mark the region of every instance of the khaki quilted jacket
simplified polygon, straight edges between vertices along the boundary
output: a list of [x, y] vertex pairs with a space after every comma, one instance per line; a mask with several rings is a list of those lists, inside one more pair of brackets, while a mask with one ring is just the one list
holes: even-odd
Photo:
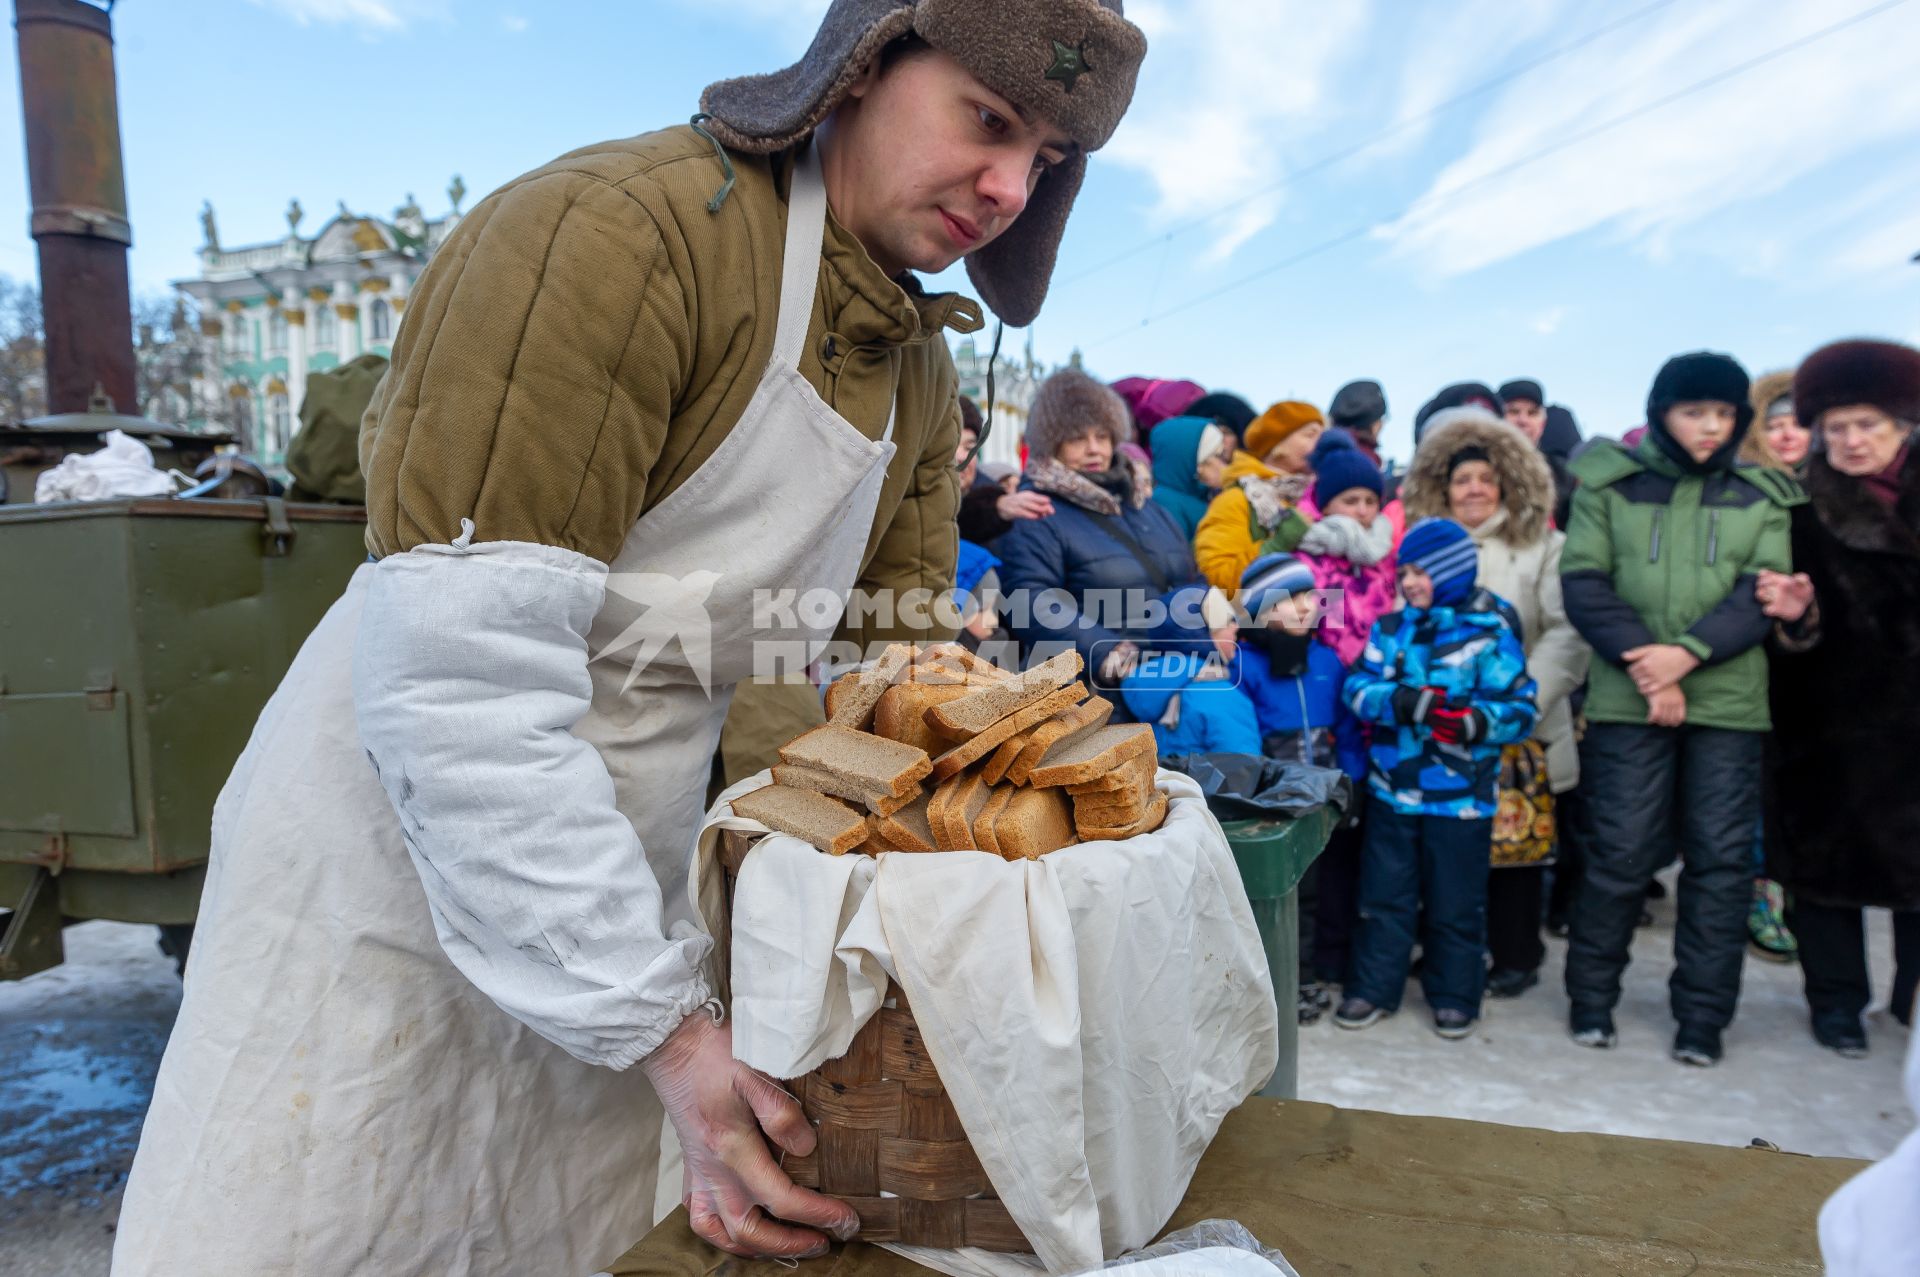
[[[468, 213], [412, 288], [387, 375], [362, 422], [360, 453], [368, 488], [369, 550], [378, 557], [457, 537], [462, 517], [474, 520], [477, 541], [517, 540], [559, 546], [610, 563], [634, 522], [705, 463], [744, 411], [768, 362], [774, 337], [791, 157], [730, 154], [738, 183], [716, 213], [708, 209], [725, 176], [713, 146], [691, 128], [681, 127], [577, 150], [507, 184]], [[896, 454], [884, 486], [861, 575], [861, 589], [944, 590], [953, 585], [959, 484], [952, 464], [959, 437], [956, 376], [942, 331], [979, 329], [980, 309], [965, 297], [912, 292], [882, 274], [861, 245], [830, 216], [809, 340], [799, 370], [833, 408], [869, 437], [880, 438], [897, 394]], [[897, 624], [842, 633], [853, 641], [938, 637]]]

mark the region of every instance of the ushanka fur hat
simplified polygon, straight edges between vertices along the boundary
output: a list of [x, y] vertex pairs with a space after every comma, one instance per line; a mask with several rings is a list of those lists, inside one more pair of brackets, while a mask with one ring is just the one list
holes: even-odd
[[1130, 412], [1118, 393], [1080, 369], [1069, 367], [1055, 372], [1042, 383], [1029, 410], [1025, 438], [1030, 458], [1053, 458], [1062, 444], [1100, 430], [1108, 434], [1116, 447], [1132, 441], [1134, 436]]
[[1795, 410], [1803, 427], [1815, 428], [1822, 414], [1832, 409], [1865, 404], [1878, 408], [1894, 418], [1910, 423], [1920, 423], [1920, 350], [1900, 343], [1875, 340], [1850, 340], [1833, 343], [1810, 354], [1795, 373], [1792, 389]]
[[865, 68], [892, 42], [911, 34], [956, 59], [968, 72], [1019, 108], [1064, 130], [1078, 149], [1043, 177], [1023, 212], [999, 237], [967, 258], [969, 275], [984, 300], [1004, 322], [1022, 328], [1034, 321], [1045, 297], [1069, 214], [1086, 172], [1086, 154], [1106, 144], [1131, 102], [1137, 71], [1146, 53], [1145, 36], [1122, 16], [1122, 0], [834, 0], [803, 60], [779, 72], [717, 82], [701, 96], [706, 128], [731, 148], [761, 154], [787, 149], [808, 135], [838, 106]]

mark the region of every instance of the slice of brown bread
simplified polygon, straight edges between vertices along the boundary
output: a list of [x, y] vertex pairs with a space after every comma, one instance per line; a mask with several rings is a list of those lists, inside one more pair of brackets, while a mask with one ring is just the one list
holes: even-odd
[[973, 824], [972, 833], [975, 844], [980, 850], [996, 854], [1001, 854], [995, 829], [995, 824], [1017, 791], [1017, 787], [1008, 785], [996, 785], [991, 788], [989, 797]]
[[872, 724], [874, 708], [884, 693], [898, 681], [916, 655], [917, 649], [903, 642], [888, 645], [868, 669], [850, 675], [854, 682], [837, 700], [827, 716], [830, 723], [858, 730], [868, 730]]
[[1076, 822], [1076, 830], [1080, 836], [1089, 841], [1111, 840], [1116, 841], [1157, 830], [1167, 814], [1169, 804], [1167, 795], [1157, 790], [1144, 815], [1137, 820], [1117, 827], [1083, 825]]
[[909, 682], [888, 688], [875, 707], [873, 731], [878, 735], [937, 754], [951, 747], [952, 743], [925, 722], [926, 711], [935, 705], [954, 700], [968, 693], [969, 688], [963, 684], [932, 684]]
[[1121, 765], [1155, 749], [1155, 740], [1152, 727], [1146, 724], [1107, 725], [1054, 751], [1028, 774], [1028, 783], [1041, 787], [1087, 783], [1111, 772]]
[[1073, 844], [1077, 840], [1069, 800], [1060, 790], [1017, 787], [995, 821], [994, 838], [1000, 854], [1008, 860], [1032, 859]]
[[1037, 725], [1053, 715], [1071, 707], [1086, 693], [1082, 686], [1076, 683], [1059, 689], [1036, 702], [1007, 716], [965, 742], [957, 745], [933, 760], [932, 773], [937, 779], [951, 776], [986, 757], [1016, 734]]
[[1045, 698], [1056, 690], [1073, 683], [1080, 673], [1083, 663], [1078, 653], [1070, 649], [1007, 681], [975, 689], [966, 696], [929, 709], [927, 720], [936, 730], [956, 740], [968, 739], [1021, 709]]
[[947, 840], [945, 832], [946, 810], [966, 778], [962, 775], [956, 775], [941, 781], [932, 792], [927, 811], [931, 839], [936, 849], [943, 849]]
[[824, 695], [824, 707], [828, 720], [831, 721], [846, 694], [850, 691], [858, 677], [858, 672], [850, 672], [834, 680], [826, 689]]
[[1151, 788], [1157, 769], [1157, 752], [1150, 751], [1131, 760], [1115, 770], [1090, 782], [1066, 786], [1068, 793], [1075, 796], [1086, 795], [1113, 794], [1125, 790], [1137, 790], [1144, 796], [1147, 789]]
[[983, 766], [983, 773], [991, 784], [998, 784], [1007, 778], [1008, 770], [1039, 733], [1044, 731], [1064, 715], [1085, 708], [1084, 704], [1071, 707], [1025, 730], [1018, 732], [998, 747]]
[[931, 761], [926, 751], [872, 734], [829, 723], [799, 736], [778, 751], [784, 764], [808, 766], [875, 791], [896, 796], [909, 793], [913, 785], [931, 773]]
[[868, 805], [872, 800], [883, 796], [882, 792], [855, 781], [841, 777], [814, 767], [784, 764], [775, 764], [771, 770], [774, 783], [794, 788], [806, 789], [857, 804]]
[[770, 785], [733, 799], [731, 806], [737, 816], [764, 824], [771, 829], [803, 839], [828, 854], [843, 855], [856, 847], [868, 837], [867, 815], [838, 800], [807, 790], [778, 785]]
[[937, 843], [932, 833], [928, 815], [930, 796], [922, 795], [890, 816], [881, 818], [879, 828], [885, 839], [904, 852], [931, 852], [937, 850]]
[[1016, 784], [1026, 783], [1032, 771], [1043, 764], [1051, 752], [1063, 751], [1075, 742], [1105, 726], [1112, 712], [1112, 703], [1101, 697], [1094, 697], [1044, 723], [1029, 734], [1027, 743], [1005, 774], [1005, 779]]
[[991, 788], [977, 770], [966, 774], [965, 780], [947, 806], [945, 822], [946, 839], [943, 850], [978, 850], [972, 834], [973, 825], [991, 796]]
[[918, 782], [900, 795], [885, 794], [814, 768], [777, 763], [771, 770], [774, 783], [810, 790], [864, 806], [871, 812], [881, 815], [889, 815], [913, 801], [921, 792]]
[[1145, 815], [1155, 791], [1128, 789], [1108, 795], [1082, 795], [1073, 797], [1076, 823], [1084, 825], [1112, 827], [1127, 824]]
[[944, 643], [923, 648], [908, 674], [913, 680], [930, 684], [980, 685], [1005, 681], [1013, 677], [1011, 672], [1003, 670], [956, 643]]

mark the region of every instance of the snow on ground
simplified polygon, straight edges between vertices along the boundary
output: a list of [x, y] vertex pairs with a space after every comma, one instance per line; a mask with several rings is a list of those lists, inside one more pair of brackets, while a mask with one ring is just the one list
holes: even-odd
[[[1915, 1124], [1900, 1083], [1909, 1034], [1879, 1008], [1869, 1014], [1870, 1058], [1851, 1062], [1817, 1046], [1810, 1033], [1799, 968], [1747, 957], [1738, 1017], [1725, 1036], [1725, 1059], [1717, 1069], [1697, 1069], [1675, 1063], [1668, 1054], [1675, 1025], [1668, 1010], [1667, 979], [1671, 972], [1674, 904], [1670, 898], [1650, 903], [1656, 925], [1638, 931], [1617, 1015], [1620, 1044], [1609, 1052], [1576, 1047], [1567, 1034], [1568, 1001], [1560, 984], [1566, 943], [1551, 938], [1541, 984], [1515, 1001], [1487, 1001], [1485, 1018], [1475, 1036], [1453, 1043], [1435, 1035], [1416, 981], [1397, 1015], [1364, 1031], [1339, 1030], [1329, 1016], [1301, 1030], [1299, 1096], [1357, 1109], [1452, 1117], [1516, 1125], [1744, 1146], [1756, 1137], [1797, 1153], [1873, 1159], [1889, 1153]], [[1891, 976], [1891, 929], [1885, 911], [1871, 911], [1869, 932], [1876, 994], [1883, 999]]]
[[107, 1272], [119, 1202], [162, 1051], [181, 995], [173, 963], [158, 952], [156, 928], [97, 922], [71, 927], [65, 933], [67, 964], [18, 982], [0, 983], [0, 1044], [5, 1044], [5, 1068], [0, 1071], [0, 1271], [11, 1277], [97, 1276]]
[[[1611, 1053], [1578, 1049], [1565, 1034], [1566, 1001], [1558, 986], [1564, 943], [1551, 940], [1544, 983], [1516, 1002], [1492, 1003], [1480, 1033], [1458, 1044], [1435, 1037], [1416, 987], [1397, 1016], [1365, 1032], [1341, 1031], [1327, 1020], [1301, 1031], [1301, 1097], [1358, 1108], [1738, 1145], [1760, 1137], [1794, 1152], [1872, 1158], [1890, 1151], [1913, 1123], [1899, 1086], [1907, 1034], [1881, 1012], [1870, 1019], [1874, 1053], [1867, 1061], [1844, 1061], [1812, 1044], [1797, 970], [1749, 958], [1740, 1016], [1727, 1038], [1727, 1061], [1717, 1070], [1691, 1070], [1670, 1061], [1665, 981], [1671, 966], [1671, 900], [1655, 903], [1656, 926], [1638, 933], [1619, 1022], [1622, 1044]], [[114, 1222], [150, 1087], [179, 998], [178, 981], [148, 928], [91, 922], [67, 931], [67, 965], [22, 982], [0, 985], [0, 1034], [8, 1066], [0, 1072], [0, 1272], [10, 1277], [99, 1277], [107, 1272]], [[1878, 914], [1871, 931], [1877, 988], [1885, 990], [1891, 945], [1885, 914]], [[663, 1209], [678, 1200], [677, 1172], [662, 1190]]]

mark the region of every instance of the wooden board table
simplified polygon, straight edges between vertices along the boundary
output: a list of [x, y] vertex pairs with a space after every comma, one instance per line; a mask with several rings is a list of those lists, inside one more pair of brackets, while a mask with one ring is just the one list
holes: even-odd
[[[1775, 1152], [1341, 1110], [1322, 1104], [1254, 1099], [1228, 1118], [1168, 1230], [1209, 1218], [1238, 1220], [1306, 1277], [1767, 1277], [1820, 1273], [1815, 1220], [1824, 1199], [1865, 1164]], [[724, 1272], [731, 1277], [787, 1277], [796, 1270], [732, 1259], [698, 1241], [677, 1211], [609, 1270], [616, 1277], [682, 1277]], [[855, 1242], [798, 1268], [799, 1277], [903, 1277], [928, 1271], [882, 1250]]]

